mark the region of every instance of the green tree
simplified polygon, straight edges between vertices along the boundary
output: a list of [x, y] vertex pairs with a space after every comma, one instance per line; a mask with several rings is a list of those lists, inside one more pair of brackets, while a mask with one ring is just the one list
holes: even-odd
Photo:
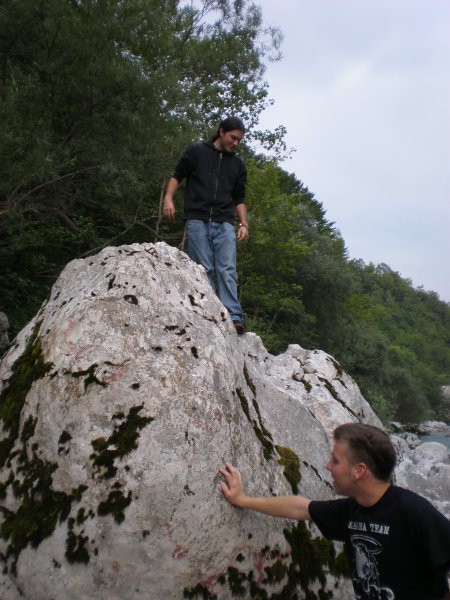
[[260, 334], [269, 350], [276, 352], [284, 350], [287, 343], [298, 341], [300, 334], [305, 328], [305, 324], [310, 318], [306, 313], [301, 297], [301, 286], [298, 281], [297, 274], [298, 265], [311, 250], [298, 226], [302, 208], [297, 195], [289, 195], [283, 192], [280, 186], [281, 169], [272, 161], [257, 157], [247, 158], [248, 182], [248, 190], [247, 203], [250, 216], [251, 234], [249, 240], [244, 244], [239, 245], [238, 271], [242, 304], [250, 327]]
[[17, 332], [47, 294], [49, 287], [67, 260], [88, 254], [108, 244], [159, 239], [175, 240], [160, 222], [161, 189], [177, 156], [187, 143], [207, 135], [222, 114], [239, 110], [255, 131], [258, 118], [267, 103], [267, 87], [263, 79], [264, 61], [277, 54], [278, 32], [263, 27], [260, 9], [248, 1], [209, 0], [188, 4], [172, 0], [64, 0], [5, 0], [0, 11], [0, 286], [3, 291], [0, 307], [8, 313]]

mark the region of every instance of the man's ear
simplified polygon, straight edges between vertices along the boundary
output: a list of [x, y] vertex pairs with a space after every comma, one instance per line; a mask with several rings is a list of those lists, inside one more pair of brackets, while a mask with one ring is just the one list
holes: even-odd
[[362, 478], [367, 472], [367, 465], [364, 463], [359, 463], [354, 466], [354, 481], [355, 481]]

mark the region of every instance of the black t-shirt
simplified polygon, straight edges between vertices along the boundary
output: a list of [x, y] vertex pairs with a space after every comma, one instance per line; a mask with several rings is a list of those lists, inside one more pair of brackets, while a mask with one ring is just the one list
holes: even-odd
[[328, 501], [312, 501], [309, 506], [310, 516], [326, 538], [345, 542], [346, 552], [352, 567], [352, 577], [356, 598], [362, 600], [429, 600], [442, 599], [448, 589], [446, 573], [450, 568], [450, 521], [429, 502], [413, 492], [396, 486], [390, 486], [384, 495], [374, 506], [367, 508], [361, 506], [351, 498]]

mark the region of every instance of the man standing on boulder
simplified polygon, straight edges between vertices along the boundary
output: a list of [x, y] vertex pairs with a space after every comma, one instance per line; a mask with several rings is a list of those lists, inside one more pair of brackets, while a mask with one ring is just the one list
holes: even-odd
[[245, 495], [239, 471], [229, 463], [220, 472], [226, 480], [220, 484], [225, 498], [233, 505], [280, 517], [301, 520], [312, 519], [326, 538], [344, 542], [352, 571], [352, 579], [356, 598], [363, 600], [450, 600], [447, 577], [450, 567], [450, 521], [429, 502], [414, 492], [392, 485], [391, 478], [396, 460], [395, 451], [388, 435], [377, 427], [359, 423], [350, 423], [339, 426], [334, 432], [334, 445], [331, 457], [326, 467], [332, 474], [335, 493], [348, 497], [327, 501], [313, 501], [301, 496], [255, 498]]
[[244, 162], [234, 151], [242, 139], [245, 131], [244, 123], [238, 117], [228, 117], [220, 123], [217, 133], [210, 141], [189, 146], [181, 158], [169, 180], [164, 199], [163, 216], [173, 222], [175, 211], [173, 198], [182, 180], [186, 178], [186, 188], [184, 206], [184, 214], [188, 252], [190, 258], [205, 268], [211, 285], [228, 311], [238, 334], [244, 333], [243, 313], [237, 295], [236, 250], [236, 236], [234, 224], [235, 211], [239, 219], [237, 234], [237, 240], [242, 241], [248, 238], [249, 232], [245, 200], [246, 181], [247, 177]]

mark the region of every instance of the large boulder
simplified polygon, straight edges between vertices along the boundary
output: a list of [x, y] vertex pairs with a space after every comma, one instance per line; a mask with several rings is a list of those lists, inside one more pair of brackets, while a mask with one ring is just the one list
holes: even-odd
[[331, 356], [294, 345], [277, 358], [268, 353], [255, 333], [238, 337], [224, 308], [211, 289], [204, 270], [175, 248], [160, 243], [107, 248], [94, 257], [69, 263], [54, 286], [50, 298], [13, 343], [0, 365], [0, 440], [1, 480], [0, 548], [6, 572], [0, 596], [4, 599], [46, 600], [93, 599], [112, 600], [251, 597], [260, 599], [323, 596], [344, 600], [353, 596], [340, 548], [320, 538], [314, 526], [241, 511], [226, 504], [218, 489], [218, 469], [229, 459], [241, 469], [249, 494], [284, 494], [296, 492], [315, 498], [333, 498], [330, 476], [324, 467], [329, 455], [332, 429], [341, 422], [358, 421], [381, 425], [354, 383]]

